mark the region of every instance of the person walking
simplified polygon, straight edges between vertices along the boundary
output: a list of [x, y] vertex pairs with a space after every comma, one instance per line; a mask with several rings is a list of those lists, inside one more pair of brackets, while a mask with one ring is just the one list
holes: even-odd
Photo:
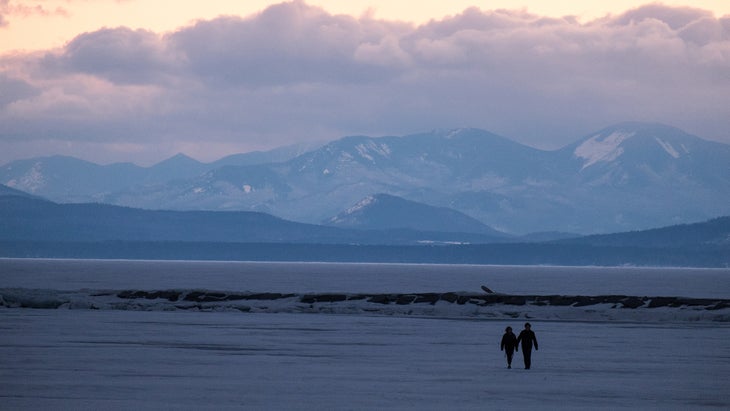
[[513, 354], [517, 349], [517, 338], [513, 332], [512, 333], [512, 328], [508, 326], [501, 340], [500, 349], [501, 351], [505, 351], [507, 358], [508, 369], [511, 369]]
[[518, 345], [521, 341], [521, 345], [525, 367], [525, 369], [530, 369], [531, 365], [531, 353], [534, 342], [534, 347], [537, 352], [538, 348], [538, 343], [535, 334], [531, 329], [530, 323], [525, 323], [524, 330], [522, 330], [517, 338], [516, 342]]

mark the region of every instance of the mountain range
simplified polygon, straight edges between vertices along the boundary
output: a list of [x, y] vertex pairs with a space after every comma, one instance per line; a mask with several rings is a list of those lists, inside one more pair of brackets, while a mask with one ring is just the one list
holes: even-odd
[[327, 225], [346, 228], [373, 229], [385, 230], [394, 228], [436, 232], [454, 232], [487, 234], [496, 240], [509, 238], [506, 234], [493, 229], [477, 220], [450, 208], [430, 206], [387, 194], [378, 194], [373, 196], [369, 196], [352, 207], [323, 223]]
[[50, 157], [16, 161], [0, 167], [0, 184], [60, 203], [101, 203], [152, 210], [205, 211], [255, 211], [297, 222], [345, 228], [381, 230], [397, 229], [444, 232], [444, 221], [454, 230], [495, 237], [540, 232], [561, 232], [593, 234], [638, 230], [707, 220], [730, 213], [730, 146], [704, 140], [667, 125], [623, 122], [588, 135], [561, 149], [550, 151], [535, 149], [483, 130], [473, 129], [441, 130], [399, 137], [349, 136], [307, 151], [300, 148], [234, 155], [212, 163], [201, 163], [181, 154], [149, 168], [126, 164], [99, 165], [69, 157]]
[[265, 213], [245, 211], [196, 211], [148, 210], [95, 203], [79, 203], [61, 204], [31, 196], [0, 184], [0, 241], [97, 242], [113, 241], [144, 242], [270, 243], [348, 244], [409, 245], [444, 243], [488, 243], [502, 241], [509, 237], [501, 233], [488, 231], [483, 233], [453, 231], [421, 230], [406, 227], [394, 229], [362, 230], [301, 223], [284, 220]]
[[[644, 231], [578, 237], [570, 239], [536, 242], [487, 230], [489, 235], [454, 231], [421, 231], [407, 228], [371, 230], [332, 227], [286, 221], [264, 213], [243, 211], [190, 211], [148, 210], [94, 203], [58, 204], [0, 185], [0, 257], [233, 260], [260, 261], [330, 261], [534, 265], [640, 265], [663, 266], [724, 267], [730, 265], [730, 216], [699, 223], [667, 227]], [[380, 195], [368, 202], [403, 205], [424, 214], [442, 218], [445, 229], [452, 220], [456, 229], [465, 217], [450, 210], [412, 205], [406, 200]], [[346, 219], [359, 214], [353, 212], [345, 214]]]

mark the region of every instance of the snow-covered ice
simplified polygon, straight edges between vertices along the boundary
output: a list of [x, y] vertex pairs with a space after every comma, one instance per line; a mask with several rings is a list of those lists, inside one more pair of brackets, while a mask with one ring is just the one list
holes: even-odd
[[162, 312], [92, 311], [6, 309], [1, 311], [0, 356], [0, 409], [16, 409], [407, 409], [728, 409], [730, 401], [726, 383], [730, 378], [730, 349], [727, 325], [673, 326], [634, 323], [532, 322], [541, 349], [533, 353], [533, 368], [522, 370], [520, 353], [516, 355], [513, 369], [508, 370], [498, 344], [505, 325], [520, 330], [523, 321], [447, 320], [376, 316]]
[[354, 292], [358, 293], [472, 291], [479, 291], [482, 284], [499, 293], [546, 295], [552, 294], [573, 295], [599, 295], [618, 294], [642, 296], [676, 296], [706, 298], [730, 298], [730, 269], [645, 268], [635, 267], [550, 267], [418, 264], [246, 262], [89, 260], [24, 259], [0, 259], [0, 288], [32, 288], [66, 290], [91, 289], [131, 289], [148, 290], [173, 288], [295, 293], [318, 292]]
[[[730, 270], [401, 265], [45, 260], [0, 259], [0, 290], [26, 298], [70, 298], [75, 301], [54, 309], [0, 308], [0, 410], [61, 409], [435, 409], [730, 409], [730, 397], [726, 385], [730, 378], [730, 322], [670, 316], [686, 308], [613, 309], [620, 317], [584, 321], [607, 307], [522, 307], [516, 318], [492, 317], [468, 305], [443, 304], [438, 311], [409, 314], [392, 304], [393, 311], [342, 310], [335, 314], [263, 309], [265, 304], [296, 306], [292, 301], [259, 301], [255, 310], [163, 311], [169, 300], [139, 298], [143, 312], [109, 308], [121, 297], [96, 290], [227, 290], [236, 292], [343, 293], [378, 293], [476, 291], [483, 283], [498, 292], [529, 295], [601, 295], [616, 294], [727, 299], [730, 292]], [[533, 354], [533, 369], [524, 371], [519, 352], [510, 371], [498, 344], [507, 324], [519, 331], [528, 319], [537, 335], [541, 349]], [[83, 302], [98, 301], [100, 311]], [[633, 319], [624, 313], [644, 313]]]

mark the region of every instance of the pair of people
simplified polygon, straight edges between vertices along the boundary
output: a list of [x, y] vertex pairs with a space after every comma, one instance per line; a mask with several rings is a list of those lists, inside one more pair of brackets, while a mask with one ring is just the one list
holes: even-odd
[[518, 350], [518, 346], [521, 343], [525, 369], [530, 369], [531, 363], [531, 354], [533, 343], [535, 350], [538, 350], [538, 343], [535, 334], [531, 329], [530, 322], [524, 324], [525, 329], [520, 332], [519, 336], [515, 336], [511, 327], [506, 327], [505, 333], [502, 338], [500, 346], [501, 350], [506, 352], [507, 358], [508, 368], [511, 368], [513, 353]]

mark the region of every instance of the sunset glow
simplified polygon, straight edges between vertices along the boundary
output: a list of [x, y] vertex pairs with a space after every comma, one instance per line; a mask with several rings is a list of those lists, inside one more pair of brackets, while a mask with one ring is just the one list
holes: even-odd
[[479, 1], [469, 0], [412, 2], [376, 0], [247, 1], [95, 0], [0, 0], [0, 163], [39, 155], [66, 154], [102, 162], [133, 160], [147, 165], [181, 152], [209, 162], [229, 153], [270, 149], [289, 144], [332, 140], [347, 135], [399, 135], [440, 128], [471, 127], [485, 129], [537, 148], [554, 149], [622, 120], [666, 123], [710, 140], [730, 142], [730, 78], [730, 2], [719, 0], [647, 3], [640, 1]]
[[[0, 0], [0, 16], [4, 16], [5, 25], [0, 32], [0, 53], [13, 50], [37, 50], [62, 46], [76, 35], [106, 27], [122, 26], [137, 29], [145, 29], [161, 33], [168, 32], [197, 21], [211, 19], [224, 15], [246, 17], [258, 13], [268, 6], [281, 3], [285, 0], [212, 0], [204, 1], [144, 0], [104, 0], [82, 1], [56, 0]], [[538, 0], [454, 0], [446, 2], [438, 0], [419, 1], [416, 7], [413, 2], [404, 0], [308, 0], [307, 4], [320, 7], [331, 13], [407, 22], [417, 25], [460, 13], [467, 8], [475, 7], [485, 11], [498, 9], [523, 10], [537, 15], [553, 17], [572, 16], [583, 22], [622, 12], [652, 2], [637, 0], [586, 1], [576, 0], [553, 2]], [[677, 6], [687, 5], [711, 11], [718, 17], [730, 14], [730, 2], [723, 0], [700, 0], [689, 3], [685, 0], [665, 0], [661, 4]]]

